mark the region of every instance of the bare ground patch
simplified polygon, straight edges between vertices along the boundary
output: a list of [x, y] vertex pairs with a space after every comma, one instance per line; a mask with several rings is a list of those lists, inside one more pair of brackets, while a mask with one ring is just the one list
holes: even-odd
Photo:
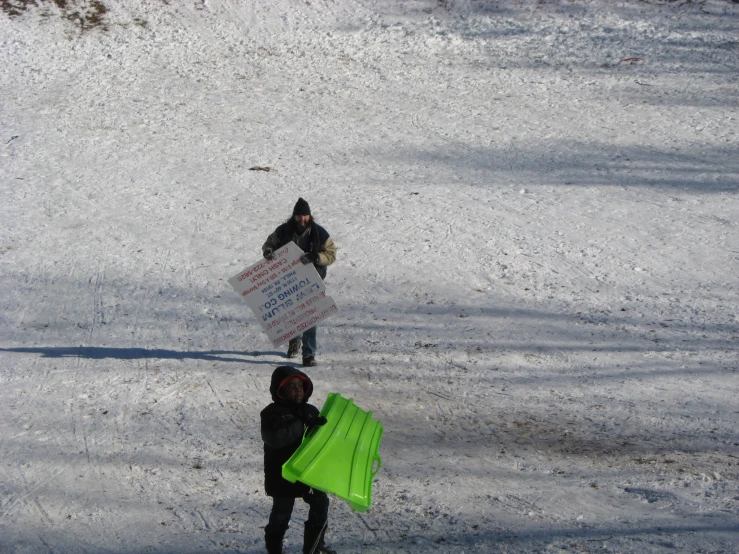
[[106, 18], [109, 10], [101, 0], [0, 0], [0, 9], [11, 18], [21, 16], [30, 11], [37, 11], [43, 17], [50, 17], [59, 16], [71, 22], [81, 30], [86, 31], [93, 29], [108, 30], [108, 24]]

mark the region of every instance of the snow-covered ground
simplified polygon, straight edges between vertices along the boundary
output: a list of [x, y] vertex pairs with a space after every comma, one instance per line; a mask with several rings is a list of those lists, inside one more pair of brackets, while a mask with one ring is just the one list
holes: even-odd
[[[320, 327], [315, 404], [337, 391], [376, 415], [385, 429], [372, 509], [360, 515], [339, 498], [332, 502], [328, 540], [341, 553], [635, 552], [736, 552], [739, 548], [739, 320], [739, 4], [732, 2], [401, 0], [37, 0], [0, 1], [0, 310], [0, 550], [4, 553], [259, 553], [270, 502], [263, 494], [259, 411], [267, 402], [271, 369], [288, 361], [268, 341], [253, 315], [225, 280], [260, 258], [261, 244], [302, 195], [341, 249], [326, 284], [342, 310]], [[297, 505], [286, 552], [299, 553], [306, 509]]]

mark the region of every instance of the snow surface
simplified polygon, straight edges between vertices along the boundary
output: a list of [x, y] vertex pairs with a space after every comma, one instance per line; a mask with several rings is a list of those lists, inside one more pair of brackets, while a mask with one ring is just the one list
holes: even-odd
[[[263, 493], [259, 411], [267, 402], [270, 371], [286, 361], [225, 280], [260, 257], [260, 245], [303, 195], [340, 247], [326, 283], [341, 310], [319, 328], [320, 365], [312, 370], [317, 406], [336, 391], [375, 413], [385, 428], [372, 508], [362, 515], [333, 499], [327, 540], [341, 553], [432, 552], [739, 552], [739, 355], [739, 124], [739, 4], [726, 1], [241, 0], [77, 0], [0, 1], [0, 140], [1, 232], [0, 551], [10, 553], [260, 553], [270, 501]], [[306, 507], [298, 502], [285, 549], [299, 553]]]

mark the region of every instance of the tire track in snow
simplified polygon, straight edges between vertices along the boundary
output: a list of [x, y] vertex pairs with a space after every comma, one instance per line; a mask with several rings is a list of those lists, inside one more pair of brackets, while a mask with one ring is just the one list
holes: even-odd
[[60, 468], [58, 467], [45, 476], [42, 480], [34, 479], [35, 486], [31, 487], [29, 485], [24, 472], [19, 472], [19, 477], [23, 482], [23, 492], [9, 497], [5, 499], [0, 500], [0, 505], [4, 504], [4, 510], [1, 515], [4, 520], [19, 502], [24, 502], [30, 497], [35, 495], [53, 481], [60, 475], [68, 470], [73, 465], [69, 463]]
[[235, 420], [230, 410], [227, 410], [226, 406], [222, 400], [220, 396], [216, 391], [212, 384], [210, 379], [206, 378], [206, 382], [210, 389], [212, 393], [218, 402], [222, 410], [228, 414], [229, 420], [233, 423], [234, 427], [238, 428], [239, 426]]
[[54, 526], [54, 523], [52, 519], [49, 515], [47, 511], [43, 508], [39, 500], [38, 496], [33, 496], [33, 502], [36, 507], [41, 515], [43, 520], [50, 526]]
[[[88, 341], [90, 345], [94, 345], [93, 338], [97, 330], [97, 326], [100, 324], [105, 324], [104, 304], [102, 298], [102, 291], [105, 279], [105, 269], [100, 269], [97, 273], [89, 282], [93, 284], [92, 299], [92, 309], [90, 329], [88, 335]], [[92, 283], [93, 279], [95, 280], [94, 284]]]
[[[84, 373], [90, 364], [82, 355], [68, 361], [48, 360], [45, 355], [33, 356], [28, 366], [32, 372], [44, 375], [35, 398], [39, 398], [54, 389], [63, 394], [69, 381], [60, 384], [52, 378], [51, 364], [71, 365], [68, 376], [76, 383], [84, 383], [87, 390], [96, 387]], [[81, 445], [87, 465], [92, 467], [91, 446], [89, 433], [80, 414], [84, 407], [73, 409], [68, 404], [60, 410], [73, 419], [71, 427], [60, 424], [44, 431], [55, 436], [56, 452], [68, 453], [81, 451], [76, 445]], [[27, 466], [20, 466], [14, 481], [27, 483], [26, 476], [33, 474], [38, 486], [31, 490], [25, 484], [25, 491], [19, 496], [11, 496], [15, 500], [5, 504], [5, 514], [9, 513], [18, 501], [23, 501], [56, 480], [61, 475], [74, 466], [76, 462], [62, 463], [56, 469], [44, 463], [40, 464], [31, 463]], [[48, 301], [44, 299], [36, 309], [39, 314], [49, 313], [49, 323], [59, 323], [68, 319], [67, 316], [80, 314], [80, 305], [69, 307], [66, 303], [74, 301], [76, 291], [68, 291], [61, 303], [54, 296]], [[98, 272], [97, 276], [89, 280], [90, 284], [95, 281], [92, 293], [92, 326], [86, 333], [91, 343], [94, 338], [96, 328], [95, 323], [103, 318], [99, 315], [102, 304], [101, 290], [104, 279], [104, 272]], [[59, 271], [54, 271], [49, 264], [44, 266], [38, 265], [34, 268], [31, 283], [35, 283], [36, 288], [47, 289], [51, 291], [61, 291], [60, 287], [53, 284], [58, 281]], [[46, 522], [53, 525], [53, 519], [36, 498], [34, 503]], [[16, 404], [16, 410], [23, 418], [28, 414], [29, 402], [25, 401], [21, 404]], [[50, 343], [43, 338], [48, 335], [47, 323], [41, 330], [41, 344]], [[29, 441], [33, 438], [27, 430], [17, 434], [13, 437], [26, 437]], [[60, 397], [57, 393], [51, 403], [57, 403]], [[100, 482], [100, 474], [98, 470], [97, 477]], [[75, 276], [73, 268], [70, 276]], [[59, 370], [55, 369], [54, 374], [58, 374]], [[41, 435], [39, 439], [47, 440]], [[67, 419], [62, 415], [61, 420]]]

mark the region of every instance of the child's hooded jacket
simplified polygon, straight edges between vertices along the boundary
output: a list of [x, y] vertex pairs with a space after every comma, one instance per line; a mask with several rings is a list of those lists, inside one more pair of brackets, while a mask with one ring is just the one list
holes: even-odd
[[[282, 466], [300, 446], [306, 425], [297, 416], [297, 411], [302, 410], [317, 416], [319, 412], [316, 407], [307, 403], [313, 391], [313, 384], [306, 374], [294, 367], [280, 366], [275, 369], [272, 375], [270, 390], [273, 402], [261, 411], [261, 433], [264, 444], [265, 491], [267, 495], [275, 497], [304, 497], [309, 491], [309, 486], [299, 482], [291, 483], [282, 477]], [[289, 379], [296, 376], [303, 380], [304, 395], [300, 406], [280, 396], [280, 389]]]

